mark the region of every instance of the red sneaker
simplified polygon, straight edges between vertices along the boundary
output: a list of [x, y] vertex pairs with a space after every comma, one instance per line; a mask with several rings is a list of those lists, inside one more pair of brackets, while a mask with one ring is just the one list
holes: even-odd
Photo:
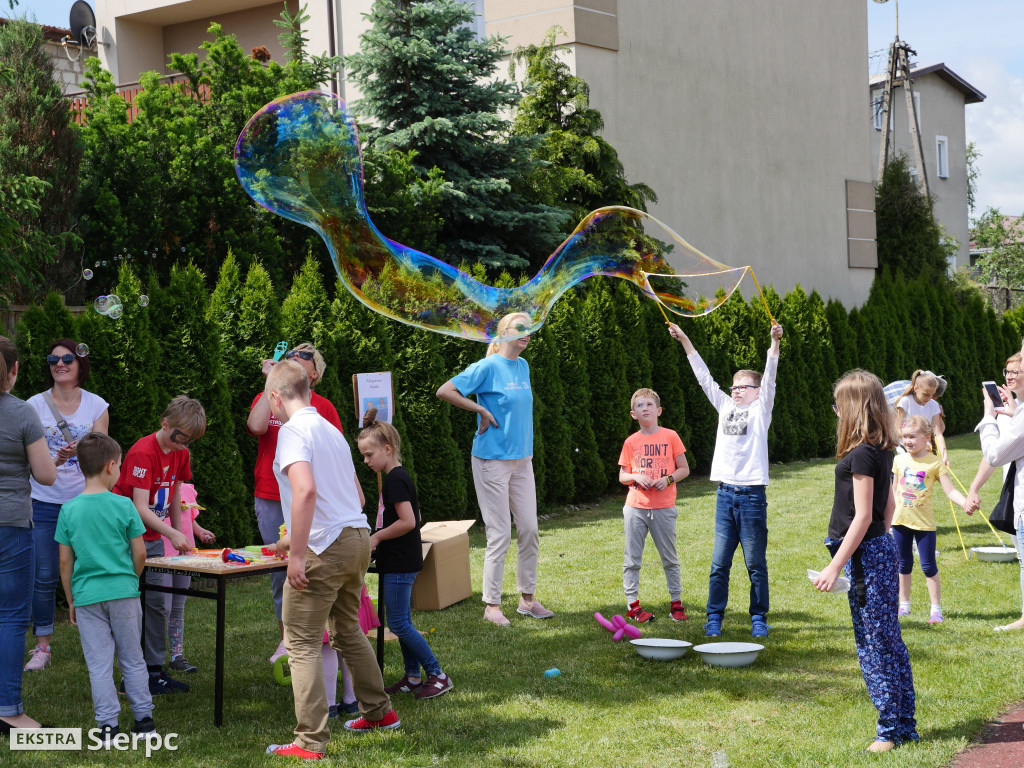
[[327, 753], [321, 752], [313, 752], [300, 747], [294, 743], [284, 745], [271, 745], [267, 747], [266, 753], [286, 757], [295, 757], [310, 760], [319, 760], [324, 758]]
[[361, 717], [345, 722], [344, 726], [347, 731], [368, 732], [376, 730], [393, 730], [400, 727], [400, 722], [397, 715], [394, 710], [390, 710], [384, 717], [379, 720], [374, 721]]
[[675, 621], [684, 621], [688, 619], [684, 608], [680, 600], [671, 601], [670, 608], [670, 616]]
[[628, 605], [627, 618], [637, 623], [644, 623], [652, 621], [655, 619], [654, 614], [643, 610], [638, 600]]

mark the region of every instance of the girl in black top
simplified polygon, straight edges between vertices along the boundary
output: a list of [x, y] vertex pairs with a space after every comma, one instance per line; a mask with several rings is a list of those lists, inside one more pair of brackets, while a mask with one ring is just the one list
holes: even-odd
[[[423, 566], [419, 512], [416, 492], [412, 479], [401, 463], [399, 433], [389, 422], [370, 421], [357, 437], [358, 448], [366, 463], [373, 471], [385, 474], [382, 485], [383, 515], [370, 539], [371, 551], [375, 551], [381, 596], [383, 600], [388, 627], [399, 639], [405, 667], [404, 677], [385, 689], [388, 694], [413, 693], [420, 699], [433, 698], [449, 691], [453, 686], [451, 679], [444, 673], [425, 639], [414, 627], [411, 620], [411, 592], [417, 575]], [[426, 672], [426, 680], [421, 675], [421, 666]]]
[[871, 698], [879, 714], [875, 741], [866, 750], [883, 753], [907, 741], [917, 741], [914, 688], [908, 652], [901, 636], [898, 618], [898, 555], [892, 538], [887, 536], [895, 506], [891, 480], [893, 453], [897, 440], [880, 379], [868, 372], [858, 369], [845, 374], [835, 385], [834, 396], [837, 419], [837, 464], [835, 472], [835, 495], [826, 544], [834, 557], [813, 583], [820, 591], [830, 591], [843, 569], [851, 584], [849, 598], [859, 662]]

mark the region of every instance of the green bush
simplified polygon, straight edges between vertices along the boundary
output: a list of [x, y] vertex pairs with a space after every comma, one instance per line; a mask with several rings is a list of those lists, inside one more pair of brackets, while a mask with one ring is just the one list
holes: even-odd
[[19, 374], [13, 394], [25, 400], [49, 387], [45, 374], [46, 368], [45, 355], [50, 344], [61, 338], [76, 339], [74, 318], [62, 301], [60, 294], [52, 292], [46, 296], [42, 305], [32, 305], [23, 313], [16, 326], [15, 341], [19, 356]]

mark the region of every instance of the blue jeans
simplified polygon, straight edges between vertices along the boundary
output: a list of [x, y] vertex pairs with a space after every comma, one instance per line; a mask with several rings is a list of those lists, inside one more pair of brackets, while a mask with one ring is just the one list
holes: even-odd
[[383, 595], [388, 628], [399, 638], [405, 669], [405, 674], [410, 677], [421, 677], [420, 671], [421, 665], [428, 675], [440, 675], [442, 670], [424, 637], [416, 630], [411, 621], [411, 594], [413, 585], [417, 576], [417, 572], [410, 573], [386, 573], [379, 576], [380, 589]]
[[769, 609], [769, 591], [766, 555], [767, 535], [767, 506], [765, 486], [738, 486], [720, 483], [717, 493], [715, 528], [715, 541], [710, 575], [707, 615], [723, 616], [728, 600], [730, 568], [737, 545], [741, 545], [750, 580], [750, 615], [766, 615]]
[[34, 567], [33, 533], [31, 528], [21, 528], [10, 526], [0, 526], [0, 716], [13, 717], [23, 713], [21, 694], [26, 632], [29, 625]]
[[33, 535], [35, 555], [34, 591], [32, 599], [32, 622], [35, 637], [53, 635], [55, 610], [55, 592], [60, 582], [59, 561], [59, 548], [54, 536], [60, 510], [62, 505], [33, 499]]

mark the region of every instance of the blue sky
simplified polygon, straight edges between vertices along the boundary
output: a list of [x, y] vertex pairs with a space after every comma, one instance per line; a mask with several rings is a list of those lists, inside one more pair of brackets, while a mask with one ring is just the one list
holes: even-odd
[[[1024, 1], [1012, 0], [903, 0], [899, 3], [900, 35], [918, 54], [918, 61], [925, 65], [942, 62], [987, 96], [986, 102], [968, 106], [966, 112], [967, 135], [980, 149], [977, 216], [988, 206], [998, 207], [1007, 214], [1024, 214], [1024, 47], [1019, 40], [1024, 26]], [[869, 27], [868, 60], [870, 75], [884, 71], [888, 45], [895, 36], [895, 0], [883, 4], [862, 0], [867, 7]], [[38, 22], [64, 27], [73, 0], [21, 0], [17, 9], [35, 17]], [[0, 12], [7, 13], [7, 0], [0, 0]], [[828, 56], [827, 51], [819, 51], [817, 55]]]

